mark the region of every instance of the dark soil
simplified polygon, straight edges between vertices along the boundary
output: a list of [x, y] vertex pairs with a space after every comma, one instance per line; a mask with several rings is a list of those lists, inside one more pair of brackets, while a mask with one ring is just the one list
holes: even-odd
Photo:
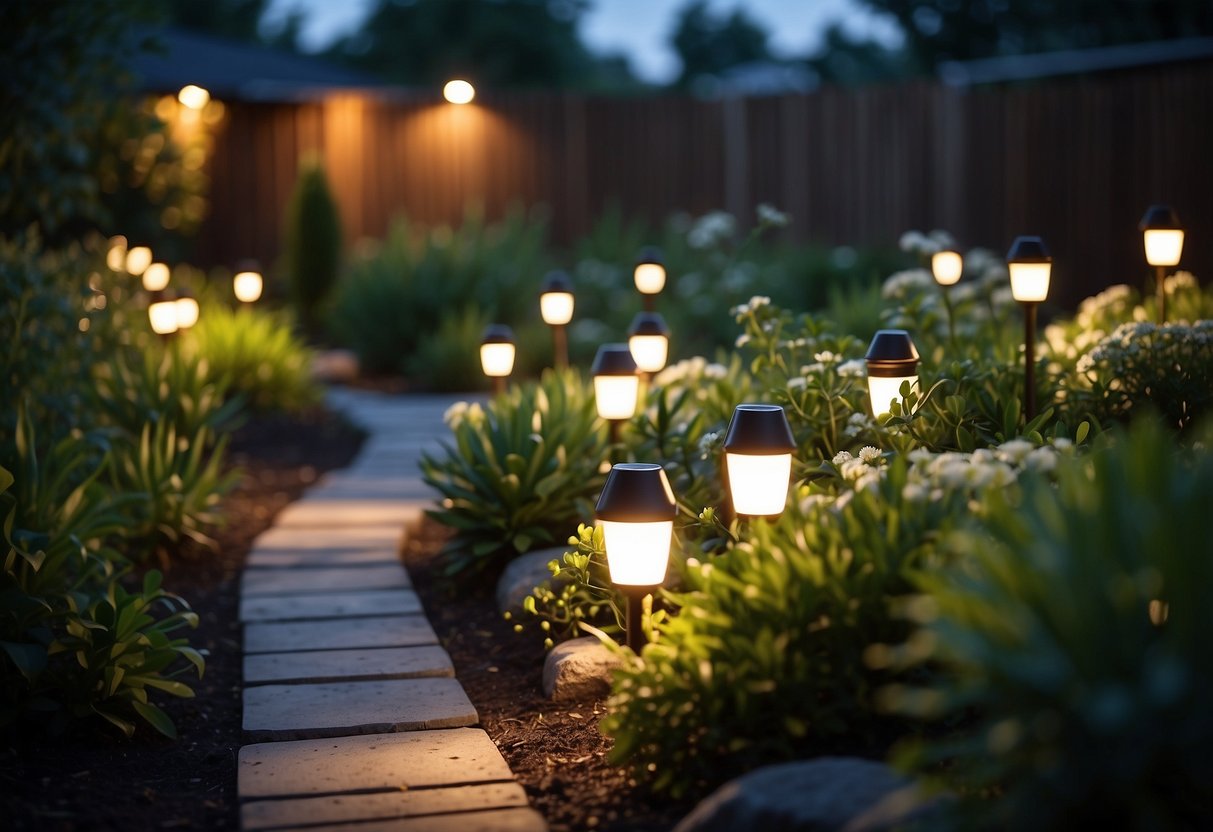
[[409, 538], [404, 560], [433, 627], [452, 658], [458, 678], [478, 712], [482, 726], [493, 739], [526, 790], [533, 806], [546, 817], [553, 831], [604, 830], [611, 832], [667, 832], [693, 807], [649, 792], [605, 758], [614, 743], [599, 732], [598, 723], [605, 713], [604, 701], [556, 704], [544, 698], [541, 687], [544, 651], [536, 630], [518, 634], [496, 610], [494, 595], [495, 581], [482, 576], [453, 579], [442, 576], [437, 551], [448, 534], [444, 527], [427, 520], [420, 533]]
[[186, 599], [201, 618], [198, 630], [188, 632], [191, 646], [209, 651], [204, 678], [183, 677], [197, 695], [192, 700], [161, 697], [157, 701], [173, 719], [180, 737], [174, 743], [143, 724], [129, 741], [103, 721], [76, 724], [67, 736], [48, 738], [35, 732], [0, 742], [0, 826], [8, 830], [80, 830], [237, 829], [236, 756], [241, 743], [241, 632], [237, 617], [239, 575], [253, 539], [270, 525], [274, 516], [326, 471], [350, 463], [363, 436], [339, 418], [318, 409], [298, 417], [256, 417], [233, 433], [227, 460], [243, 472], [238, 484], [223, 500], [227, 524], [216, 532], [217, 552], [191, 545], [174, 554], [165, 570], [164, 587]]

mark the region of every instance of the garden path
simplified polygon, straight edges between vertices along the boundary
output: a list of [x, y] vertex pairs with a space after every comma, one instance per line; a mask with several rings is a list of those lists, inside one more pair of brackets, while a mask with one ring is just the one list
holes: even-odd
[[403, 536], [416, 527], [435, 495], [421, 480], [417, 462], [447, 432], [441, 416], [454, 399], [335, 390], [329, 393], [330, 406], [343, 411], [369, 435], [351, 467], [332, 473], [277, 517], [274, 526], [256, 540], [241, 582], [240, 617], [245, 626], [243, 725], [247, 744], [239, 752], [238, 783], [242, 827], [247, 830], [295, 829], [424, 832], [533, 832], [547, 829], [489, 736], [475, 725], [480, 721], [423, 611], [399, 556]]

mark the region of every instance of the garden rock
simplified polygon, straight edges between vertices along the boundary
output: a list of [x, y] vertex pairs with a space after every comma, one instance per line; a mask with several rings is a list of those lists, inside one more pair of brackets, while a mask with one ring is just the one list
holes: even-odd
[[523, 601], [535, 587], [552, 579], [552, 575], [546, 564], [553, 560], [560, 560], [569, 547], [552, 547], [522, 554], [510, 562], [504, 570], [497, 584], [496, 597], [499, 612], [517, 615], [523, 611]]
[[610, 691], [612, 672], [620, 663], [620, 659], [595, 637], [585, 637], [564, 642], [554, 647], [545, 660], [543, 675], [543, 687], [545, 695], [554, 701], [581, 701], [605, 697]]
[[765, 832], [876, 832], [894, 828], [913, 820], [921, 820], [934, 806], [910, 782], [882, 763], [855, 758], [822, 758], [814, 760], [762, 767], [724, 785], [711, 794], [677, 825], [674, 832], [729, 832], [740, 829], [761, 829]]

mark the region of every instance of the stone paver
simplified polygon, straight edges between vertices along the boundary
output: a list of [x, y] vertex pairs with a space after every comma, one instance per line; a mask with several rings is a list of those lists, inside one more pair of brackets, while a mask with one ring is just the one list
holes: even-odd
[[423, 612], [420, 600], [411, 590], [385, 589], [384, 590], [340, 591], [329, 593], [310, 593], [271, 595], [245, 595], [240, 605], [239, 617], [242, 622], [281, 621], [411, 614]]
[[487, 734], [481, 729], [463, 728], [248, 745], [240, 749], [238, 760], [238, 792], [243, 800], [324, 795], [513, 781], [512, 772]]
[[545, 832], [548, 828], [541, 815], [529, 808], [519, 808], [478, 812], [438, 815], [387, 821], [362, 822], [297, 828], [309, 832]]
[[355, 569], [340, 567], [291, 570], [281, 569], [246, 569], [242, 578], [241, 587], [244, 596], [319, 593], [365, 589], [410, 588], [411, 584], [407, 573], [399, 563], [382, 565], [369, 565]]
[[405, 532], [398, 523], [351, 526], [345, 525], [326, 529], [274, 527], [259, 535], [254, 544], [254, 551], [308, 551], [318, 549], [345, 548], [351, 549], [366, 548], [385, 548], [397, 553], [401, 551], [405, 538]]
[[407, 615], [358, 618], [339, 620], [257, 623], [245, 626], [245, 654], [389, 647], [404, 647], [437, 644], [437, 638], [428, 621], [422, 615]]
[[397, 523], [402, 526], [414, 525], [419, 522], [427, 505], [419, 501], [415, 503], [395, 500], [364, 500], [352, 503], [344, 500], [308, 500], [304, 499], [291, 504], [279, 514], [276, 523], [283, 528], [305, 528]]
[[250, 830], [348, 830], [352, 832], [543, 832], [547, 828], [488, 736], [474, 727], [479, 719], [423, 611], [400, 559], [409, 529], [416, 527], [441, 495], [424, 484], [419, 466], [424, 454], [441, 455], [449, 433], [441, 418], [453, 400], [448, 397], [395, 397], [349, 390], [330, 390], [328, 400], [369, 432], [358, 458], [349, 468], [331, 473], [278, 515], [274, 527], [256, 540], [241, 581], [240, 617], [244, 625], [244, 729], [252, 743], [239, 751], [238, 782], [242, 828]]
[[471, 726], [478, 722], [478, 715], [458, 681], [453, 678], [416, 678], [290, 685], [270, 685], [246, 688], [243, 693], [243, 726], [246, 736], [254, 740], [286, 740]]
[[391, 679], [421, 677], [453, 677], [454, 673], [450, 658], [444, 649], [436, 645], [414, 647], [318, 651], [256, 654], [244, 657], [243, 668], [245, 686], [270, 683], [327, 682], [362, 679]]
[[366, 566], [399, 564], [400, 556], [395, 548], [382, 547], [336, 547], [292, 550], [284, 549], [266, 549], [254, 548], [246, 562], [246, 566], [253, 569], [270, 568], [354, 568]]
[[346, 794], [337, 796], [255, 801], [244, 805], [241, 810], [242, 825], [247, 830], [258, 830], [305, 825], [345, 823], [361, 821], [384, 821], [453, 812], [524, 807], [528, 805], [524, 790], [516, 782], [482, 784], [444, 788], [413, 789], [367, 794]]

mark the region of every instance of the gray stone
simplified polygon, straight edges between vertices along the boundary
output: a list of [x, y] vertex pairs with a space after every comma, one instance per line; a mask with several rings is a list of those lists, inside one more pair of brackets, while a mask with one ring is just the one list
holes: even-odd
[[418, 647], [317, 651], [245, 655], [243, 662], [243, 676], [245, 686], [270, 683], [327, 682], [360, 679], [389, 679], [423, 677], [454, 677], [451, 659], [444, 649], [436, 645]]
[[527, 807], [528, 803], [523, 788], [516, 783], [491, 783], [445, 788], [415, 789], [367, 794], [346, 794], [320, 797], [254, 801], [241, 806], [241, 827], [246, 830], [274, 829], [283, 827], [379, 820], [383, 821], [421, 816], [509, 808]]
[[513, 559], [504, 569], [498, 581], [496, 592], [496, 600], [499, 612], [517, 614], [523, 611], [522, 605], [524, 600], [536, 586], [552, 580], [552, 572], [546, 567], [551, 560], [560, 560], [565, 552], [569, 551], [569, 547], [553, 547], [525, 553]]
[[415, 591], [400, 589], [383, 589], [384, 590], [337, 591], [329, 593], [315, 593], [268, 595], [246, 595], [241, 599], [239, 617], [241, 622], [282, 621], [377, 616], [399, 614], [413, 614], [422, 612], [422, 606]]
[[478, 715], [458, 681], [453, 678], [415, 678], [405, 679], [248, 687], [243, 692], [243, 728], [246, 736], [255, 741], [301, 739], [470, 726], [478, 723]]
[[391, 647], [411, 647], [438, 643], [436, 635], [424, 616], [416, 615], [359, 618], [337, 621], [313, 621], [256, 623], [245, 626], [245, 654]]
[[620, 659], [595, 637], [584, 637], [563, 642], [555, 646], [546, 656], [543, 672], [543, 688], [545, 695], [554, 701], [582, 701], [602, 698], [609, 694], [613, 670], [620, 665]]
[[336, 591], [408, 588], [412, 585], [401, 563], [354, 568], [320, 568], [295, 570], [275, 569], [246, 569], [241, 580], [241, 591], [244, 596], [313, 593], [326, 593]]
[[453, 729], [249, 745], [240, 749], [238, 760], [238, 792], [242, 800], [424, 788], [513, 780], [512, 773], [493, 742], [482, 729]]
[[729, 832], [740, 829], [761, 829], [770, 832], [874, 832], [898, 827], [930, 810], [930, 805], [911, 783], [883, 763], [855, 758], [821, 758], [759, 768], [722, 786], [705, 799], [675, 827], [675, 832]]
[[353, 502], [341, 500], [308, 500], [304, 499], [290, 504], [276, 517], [275, 524], [285, 528], [346, 527], [353, 526], [395, 524], [406, 526], [416, 523], [424, 507], [418, 504], [394, 500], [363, 501]]
[[393, 545], [374, 547], [342, 547], [303, 549], [266, 549], [256, 548], [250, 553], [245, 566], [252, 569], [287, 568], [355, 568], [365, 566], [379, 566], [400, 563], [400, 551]]
[[418, 479], [404, 482], [397, 478], [383, 478], [381, 479], [367, 479], [357, 483], [324, 485], [308, 492], [302, 499], [299, 504], [304, 506], [319, 502], [336, 502], [379, 503], [386, 501], [429, 505], [442, 495]]
[[529, 808], [510, 809], [428, 816], [395, 820], [306, 827], [307, 832], [546, 832], [549, 828], [541, 815]]
[[402, 525], [395, 523], [390, 523], [322, 529], [274, 527], [259, 535], [254, 542], [253, 551], [304, 551], [338, 549], [358, 549], [362, 548], [387, 549], [397, 553], [402, 551], [406, 535]]

